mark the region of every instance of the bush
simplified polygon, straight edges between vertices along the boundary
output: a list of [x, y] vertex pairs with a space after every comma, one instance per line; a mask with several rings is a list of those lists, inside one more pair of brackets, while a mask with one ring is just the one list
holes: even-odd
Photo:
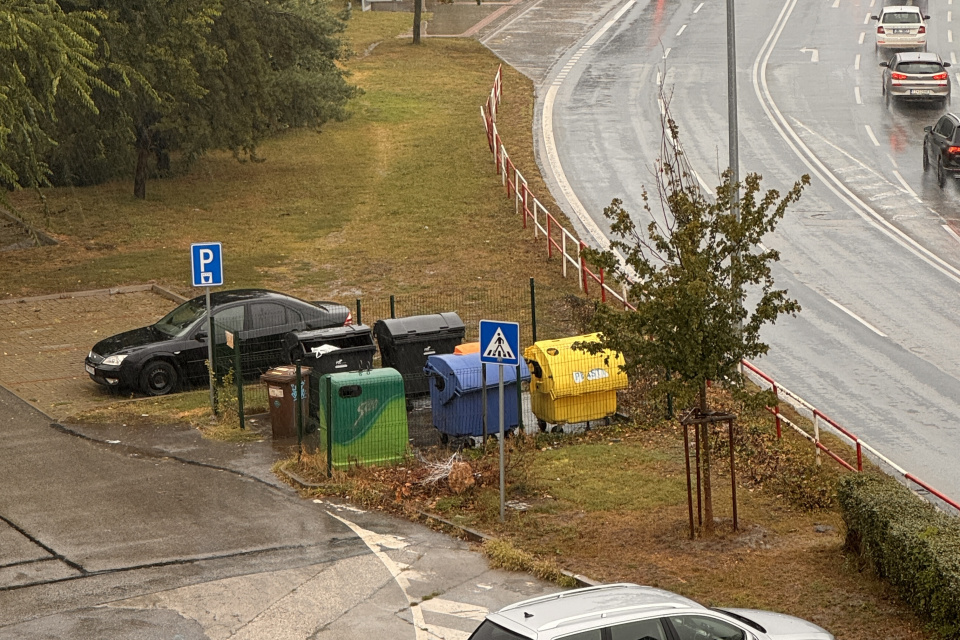
[[920, 615], [930, 621], [945, 638], [960, 638], [960, 521], [937, 510], [894, 479], [880, 474], [855, 474], [844, 478], [840, 483], [838, 497], [847, 529], [846, 543], [850, 549], [860, 554], [879, 576], [888, 580]]

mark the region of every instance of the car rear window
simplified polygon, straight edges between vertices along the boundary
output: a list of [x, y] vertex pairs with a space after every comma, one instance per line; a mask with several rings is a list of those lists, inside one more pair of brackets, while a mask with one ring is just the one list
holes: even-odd
[[909, 12], [892, 12], [890, 13], [886, 13], [881, 17], [881, 21], [885, 24], [919, 24], [921, 21], [919, 13]]
[[896, 70], [903, 73], [912, 74], [934, 74], [945, 70], [941, 64], [933, 62], [927, 62], [913, 61], [911, 62], [904, 62], [897, 65]]
[[470, 640], [530, 640], [528, 636], [524, 636], [499, 626], [488, 620], [487, 620], [470, 636]]

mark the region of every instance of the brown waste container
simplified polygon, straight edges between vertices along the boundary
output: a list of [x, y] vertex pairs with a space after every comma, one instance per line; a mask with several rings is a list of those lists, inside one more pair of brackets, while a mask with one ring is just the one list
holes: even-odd
[[273, 439], [293, 438], [297, 436], [296, 403], [297, 397], [300, 397], [303, 424], [306, 425], [309, 409], [309, 377], [312, 369], [308, 367], [301, 367], [301, 393], [297, 394], [296, 385], [296, 365], [283, 365], [269, 370], [261, 376], [261, 380], [265, 383], [267, 387]]

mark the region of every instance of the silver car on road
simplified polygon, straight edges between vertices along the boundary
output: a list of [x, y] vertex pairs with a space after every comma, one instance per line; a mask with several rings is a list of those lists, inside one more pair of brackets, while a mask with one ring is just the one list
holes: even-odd
[[902, 52], [894, 55], [890, 60], [879, 63], [884, 68], [883, 75], [882, 90], [887, 107], [894, 100], [933, 101], [944, 107], [949, 103], [951, 92], [950, 76], [946, 69], [951, 64], [942, 60], [938, 54], [930, 52]]
[[796, 617], [767, 611], [726, 608], [707, 608], [687, 598], [664, 590], [627, 583], [620, 583], [566, 591], [523, 601], [489, 614], [469, 640], [804, 640], [835, 640], [833, 635], [819, 626]]

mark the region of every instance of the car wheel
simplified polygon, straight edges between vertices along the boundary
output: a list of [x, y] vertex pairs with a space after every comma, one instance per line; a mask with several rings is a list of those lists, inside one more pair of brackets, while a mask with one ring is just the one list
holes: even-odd
[[927, 150], [927, 146], [924, 142], [923, 149], [923, 162], [922, 160], [923, 171], [926, 172], [929, 170], [930, 166]]
[[941, 189], [945, 188], [947, 181], [947, 176], [943, 166], [942, 158], [938, 159], [937, 172], [937, 176], [938, 184]]
[[142, 391], [146, 394], [152, 396], [162, 396], [170, 393], [177, 387], [178, 377], [176, 369], [171, 363], [161, 360], [154, 360], [146, 364], [142, 370], [140, 377], [140, 386]]

